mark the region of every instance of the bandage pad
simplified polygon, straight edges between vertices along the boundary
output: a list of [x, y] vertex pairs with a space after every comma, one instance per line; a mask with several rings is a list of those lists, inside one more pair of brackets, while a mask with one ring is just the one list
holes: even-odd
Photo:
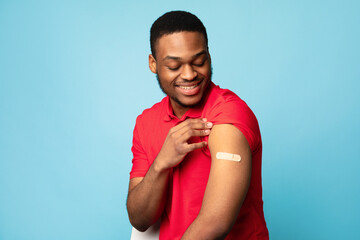
[[227, 160], [239, 162], [241, 161], [241, 156], [237, 154], [228, 153], [224, 152], [217, 152], [216, 157], [218, 159]]

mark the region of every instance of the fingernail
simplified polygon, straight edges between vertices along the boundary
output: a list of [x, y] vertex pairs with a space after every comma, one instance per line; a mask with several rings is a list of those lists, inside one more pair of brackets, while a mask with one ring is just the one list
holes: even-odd
[[209, 122], [205, 125], [210, 128], [211, 127], [214, 125], [210, 122]]
[[210, 130], [205, 130], [204, 132], [205, 134], [209, 134], [210, 132]]
[[205, 118], [201, 119], [205, 122], [208, 120]]

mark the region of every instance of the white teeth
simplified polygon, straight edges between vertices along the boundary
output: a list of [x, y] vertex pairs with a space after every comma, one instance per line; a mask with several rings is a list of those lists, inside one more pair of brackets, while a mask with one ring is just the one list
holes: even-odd
[[178, 86], [179, 88], [187, 90], [193, 89], [198, 86], [196, 85], [192, 85], [194, 86]]

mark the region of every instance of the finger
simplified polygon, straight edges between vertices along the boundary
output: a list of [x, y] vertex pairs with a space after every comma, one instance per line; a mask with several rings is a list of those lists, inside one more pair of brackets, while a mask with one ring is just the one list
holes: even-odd
[[188, 125], [193, 129], [208, 129], [212, 128], [213, 124], [210, 122], [206, 121], [202, 121], [202, 122], [197, 121], [195, 122], [190, 122]]
[[211, 122], [203, 121], [205, 120], [195, 119], [191, 119], [191, 121], [188, 121], [182, 125], [182, 128], [176, 129], [174, 129], [174, 133], [175, 133], [179, 136], [180, 136], [187, 133], [188, 132], [194, 130], [202, 130], [211, 129], [213, 125]]
[[208, 129], [201, 130], [197, 130], [191, 129], [193, 130], [190, 130], [185, 133], [180, 137], [180, 141], [186, 141], [190, 139], [192, 137], [201, 136], [199, 137], [204, 136], [208, 136], [210, 134], [210, 130]]
[[198, 136], [208, 136], [210, 133], [210, 129], [205, 129], [197, 130], [199, 129], [193, 129], [191, 126], [187, 126], [175, 132], [170, 135], [180, 143], [184, 143], [188, 141], [191, 137]]
[[179, 143], [186, 143], [191, 137], [196, 136], [206, 136], [210, 134], [210, 128], [212, 127], [212, 123], [208, 122], [206, 122], [206, 119], [189, 119], [182, 123], [181, 122], [182, 128], [175, 129], [177, 128], [172, 128], [169, 133], [169, 135], [171, 138]]
[[190, 152], [196, 149], [199, 149], [206, 146], [207, 144], [207, 142], [201, 142], [197, 143], [187, 144], [186, 148], [187, 152]]
[[206, 128], [207, 119], [205, 118], [199, 118], [195, 119], [188, 119], [182, 122], [176, 126], [172, 128], [174, 132], [175, 131], [178, 131], [184, 128], [184, 127], [188, 127], [195, 126], [192, 128], [196, 128], [201, 129]]
[[203, 130], [198, 130], [190, 129], [181, 135], [174, 134], [173, 137], [176, 138], [177, 143], [182, 144], [187, 144], [187, 141], [192, 137], [198, 137], [207, 136], [209, 135], [211, 130], [207, 129]]

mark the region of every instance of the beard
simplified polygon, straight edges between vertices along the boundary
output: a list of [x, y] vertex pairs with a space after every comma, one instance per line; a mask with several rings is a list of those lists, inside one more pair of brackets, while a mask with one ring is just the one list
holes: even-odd
[[[158, 74], [156, 74], [156, 78], [160, 88], [165, 95], [168, 95], [168, 96], [182, 107], [186, 108], [190, 108], [194, 107], [198, 105], [202, 102], [202, 100], [199, 102], [195, 104], [190, 105], [182, 103], [177, 97], [173, 96], [171, 96], [166, 93], [164, 87], [163, 87], [159, 78]], [[213, 69], [211, 64], [210, 68], [209, 81], [210, 83], [212, 79], [212, 77]], [[205, 96], [201, 97], [204, 98], [204, 97]]]

